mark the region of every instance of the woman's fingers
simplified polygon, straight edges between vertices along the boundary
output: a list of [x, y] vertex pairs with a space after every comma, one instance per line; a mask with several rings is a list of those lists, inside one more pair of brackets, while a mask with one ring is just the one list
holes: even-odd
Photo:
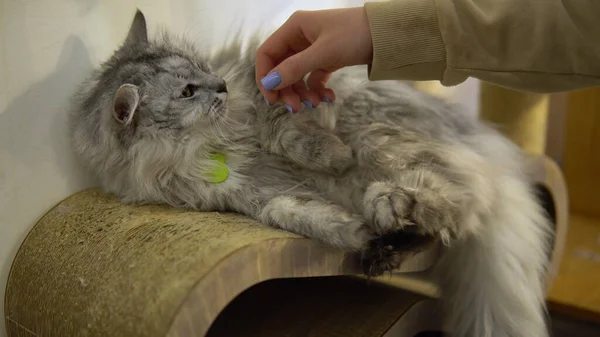
[[335, 92], [331, 89], [327, 88], [327, 83], [331, 77], [332, 73], [331, 71], [323, 70], [319, 69], [314, 71], [308, 76], [307, 83], [309, 89], [313, 92], [319, 96], [319, 100], [327, 102], [331, 102], [335, 101]]
[[315, 92], [309, 90], [304, 80], [301, 80], [292, 85], [292, 89], [295, 91], [303, 105], [309, 108], [315, 108], [319, 105], [320, 101], [319, 95]]
[[290, 112], [298, 112], [301, 108], [300, 98], [297, 93], [293, 90], [292, 86], [281, 89], [279, 92], [280, 96], [282, 102], [284, 102], [286, 109]]
[[[271, 96], [276, 97], [270, 92], [274, 92], [275, 88], [279, 89], [290, 85], [295, 82], [291, 80], [292, 76], [287, 76], [287, 85], [283, 84], [282, 76], [279, 74], [268, 75], [273, 73], [276, 66], [281, 66], [282, 61], [285, 63], [291, 57], [308, 48], [312, 44], [306, 38], [301, 27], [303, 12], [296, 12], [259, 47], [256, 54], [256, 82], [263, 94], [271, 101]], [[284, 73], [287, 75], [289, 66], [284, 64]]]
[[[257, 49], [256, 70], [256, 82], [261, 92], [271, 104], [281, 99], [296, 108], [295, 95], [300, 100], [308, 100], [314, 105], [312, 92], [318, 96], [320, 101], [335, 101], [335, 93], [327, 87], [327, 82], [333, 71], [345, 66], [370, 63], [373, 52], [371, 33], [364, 7], [352, 8], [302, 12], [296, 12]], [[298, 85], [293, 89], [294, 95], [288, 90], [282, 93], [280, 89], [289, 88], [299, 82], [308, 74], [308, 92]]]
[[309, 108], [316, 108], [321, 101], [330, 103], [335, 101], [335, 92], [331, 89], [327, 88], [326, 84], [331, 76], [331, 72], [323, 70], [316, 70], [307, 77], [307, 83], [302, 79], [291, 85], [280, 90], [279, 94], [281, 101], [286, 104], [286, 108], [295, 112], [299, 111], [301, 108], [301, 104]]
[[286, 58], [264, 77], [260, 79], [261, 85], [265, 91], [278, 90], [288, 87], [302, 80], [309, 73], [324, 66], [321, 64], [327, 53], [324, 46], [318, 42]]

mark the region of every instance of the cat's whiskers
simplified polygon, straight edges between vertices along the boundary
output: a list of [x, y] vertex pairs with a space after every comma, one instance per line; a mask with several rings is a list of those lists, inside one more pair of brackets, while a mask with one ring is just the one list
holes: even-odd
[[228, 123], [229, 125], [233, 124], [243, 128], [246, 127], [248, 127], [250, 123], [247, 121], [246, 123], [242, 123], [232, 118], [227, 114], [223, 114], [219, 116], [223, 122], [224, 123]]
[[235, 66], [235, 63], [237, 62], [230, 62], [227, 66], [226, 64], [227, 68], [222, 72], [226, 75], [223, 76], [226, 81], [231, 78], [235, 78], [235, 75], [239, 74], [239, 67], [237, 73], [232, 73], [232, 71]]
[[237, 130], [230, 125], [227, 119], [226, 115], [224, 115], [218, 114], [220, 115], [216, 115], [215, 122], [215, 123], [219, 122], [225, 127], [233, 134], [237, 133], [240, 130]]
[[[222, 125], [228, 130], [229, 130], [231, 134], [236, 134], [236, 130], [230, 126], [226, 120], [224, 118], [220, 117], [219, 116], [219, 121], [221, 121]], [[233, 142], [232, 143], [233, 145]]]
[[220, 117], [219, 119], [218, 115], [216, 120], [211, 119], [211, 123], [208, 125], [210, 125], [212, 130], [216, 132], [219, 136], [219, 140], [225, 144], [223, 145], [227, 145], [235, 148], [236, 144], [227, 137], [223, 132], [219, 126], [218, 121], [220, 121]]

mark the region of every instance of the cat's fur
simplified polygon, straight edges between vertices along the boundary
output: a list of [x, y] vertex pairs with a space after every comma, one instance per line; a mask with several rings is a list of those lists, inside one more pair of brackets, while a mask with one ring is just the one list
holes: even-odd
[[[192, 44], [165, 36], [148, 41], [144, 16], [138, 11], [124, 45], [83, 84], [76, 95], [71, 116], [74, 151], [98, 176], [105, 191], [118, 195], [126, 203], [159, 203], [202, 211], [234, 211], [248, 215], [268, 225], [295, 232], [339, 248], [363, 252], [367, 273], [378, 274], [398, 266], [404, 253], [438, 238], [448, 246], [436, 269], [447, 305], [447, 324], [454, 337], [548, 337], [545, 324], [544, 285], [548, 231], [550, 227], [527, 181], [520, 151], [503, 137], [442, 101], [419, 92], [400, 82], [366, 82], [363, 67], [338, 71], [329, 83], [337, 92], [337, 101], [291, 115], [281, 104], [267, 106], [258, 90], [254, 78], [254, 55], [257, 42], [244, 54], [239, 43], [233, 43], [209, 58], [196, 50]], [[223, 183], [211, 183], [206, 180], [212, 164], [210, 153], [225, 153], [231, 176]], [[188, 84], [194, 85], [192, 98], [180, 98]]]

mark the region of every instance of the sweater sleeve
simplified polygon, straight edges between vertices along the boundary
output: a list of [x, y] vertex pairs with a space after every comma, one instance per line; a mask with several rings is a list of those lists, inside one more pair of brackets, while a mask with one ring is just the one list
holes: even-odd
[[600, 85], [600, 1], [594, 0], [398, 0], [390, 2], [365, 3], [365, 7], [373, 41], [373, 60], [369, 67], [369, 79], [374, 80], [398, 79], [407, 80], [439, 80], [443, 85], [450, 86], [458, 84], [471, 77], [513, 89], [535, 92], [554, 92], [571, 90]]

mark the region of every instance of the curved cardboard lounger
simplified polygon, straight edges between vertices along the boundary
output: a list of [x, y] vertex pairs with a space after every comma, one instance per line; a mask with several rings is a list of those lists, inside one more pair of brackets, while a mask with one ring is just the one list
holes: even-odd
[[[10, 336], [20, 336], [29, 331], [38, 336], [204, 336], [221, 311], [241, 292], [266, 280], [276, 279], [360, 274], [360, 267], [357, 254], [347, 254], [293, 234], [264, 226], [241, 215], [183, 211], [163, 206], [136, 206], [120, 204], [118, 200], [92, 188], [76, 194], [58, 204], [36, 224], [18, 251], [10, 273], [6, 294], [5, 311]], [[411, 258], [402, 269], [407, 272], [423, 270], [432, 264], [436, 252], [428, 251]], [[385, 322], [371, 323], [373, 329], [385, 331], [402, 313], [401, 305], [396, 317], [386, 314]], [[334, 288], [355, 291], [361, 281], [342, 280]], [[355, 307], [358, 315], [362, 308], [347, 300], [342, 308], [333, 300], [329, 306], [333, 309], [350, 311], [348, 307]], [[331, 281], [325, 281], [326, 285], [311, 284], [315, 294], [327, 295], [331, 292], [317, 289], [331, 289]], [[373, 299], [388, 300], [391, 290], [380, 287]], [[298, 304], [303, 299], [283, 293], [281, 300]], [[268, 302], [255, 303], [251, 311], [268, 311]], [[397, 303], [390, 302], [378, 310], [397, 308]], [[318, 301], [307, 305], [322, 305]], [[275, 284], [278, 289], [286, 285]], [[365, 312], [363, 320], [370, 318]]]
[[[91, 189], [76, 194], [61, 202], [39, 220], [24, 241], [15, 258], [8, 280], [5, 301], [6, 325], [10, 336], [214, 336], [346, 336], [367, 337], [384, 336], [388, 330], [396, 337], [412, 337], [416, 332], [439, 329], [438, 319], [434, 318], [436, 287], [423, 276], [440, 252], [435, 248], [410, 258], [394, 276], [371, 281], [358, 277], [360, 270], [358, 255], [344, 253], [290, 233], [266, 227], [241, 215], [193, 212], [161, 206], [141, 206], [123, 205], [115, 198]], [[550, 190], [558, 221], [558, 233], [553, 256], [556, 261], [564, 241], [565, 192], [561, 174], [551, 162], [539, 157], [531, 163], [537, 179]]]

